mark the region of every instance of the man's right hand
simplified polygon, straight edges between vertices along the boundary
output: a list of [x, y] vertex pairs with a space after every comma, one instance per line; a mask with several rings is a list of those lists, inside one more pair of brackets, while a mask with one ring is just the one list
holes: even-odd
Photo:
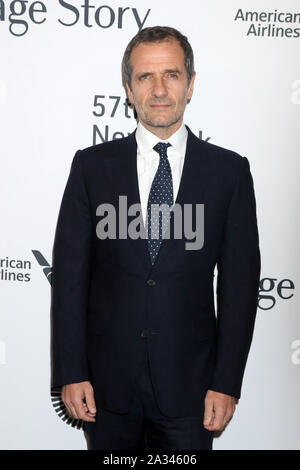
[[69, 413], [73, 418], [91, 422], [95, 422], [96, 408], [94, 397], [93, 387], [89, 381], [84, 381], [82, 382], [69, 384], [62, 386], [62, 399]]

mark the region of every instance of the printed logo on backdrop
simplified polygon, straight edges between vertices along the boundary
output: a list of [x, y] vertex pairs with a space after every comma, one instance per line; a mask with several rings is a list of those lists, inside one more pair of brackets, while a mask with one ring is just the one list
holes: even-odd
[[241, 8], [236, 11], [234, 19], [238, 23], [242, 23], [245, 27], [244, 31], [246, 36], [253, 37], [286, 38], [300, 38], [300, 12], [286, 12], [275, 9], [271, 11], [246, 11]]
[[[110, 5], [109, 2], [105, 4], [100, 0], [75, 0], [71, 1], [59, 0], [49, 2], [52, 9], [55, 2], [59, 7], [57, 23], [63, 27], [72, 27], [76, 25], [86, 28], [97, 28], [101, 30], [105, 30], [110, 28], [119, 29], [130, 28], [133, 24], [137, 26], [138, 30], [143, 28], [151, 10], [140, 7], [135, 8]], [[41, 25], [46, 22], [48, 13], [46, 1], [17, 0], [9, 1], [0, 0], [0, 21], [8, 23], [8, 30], [13, 36], [22, 37], [34, 27], [37, 25]]]
[[291, 345], [291, 348], [293, 351], [291, 355], [291, 361], [293, 365], [300, 365], [300, 340], [298, 339], [297, 339], [293, 341]]
[[27, 260], [15, 259], [7, 256], [4, 258], [0, 259], [0, 281], [14, 282], [27, 283], [31, 280], [31, 261]]
[[[53, 407], [55, 411], [62, 420], [73, 427], [79, 429], [84, 429], [84, 421], [76, 419], [70, 417], [68, 413], [65, 405], [61, 397], [61, 391], [51, 390], [51, 400]], [[52, 268], [40, 251], [36, 250], [32, 250], [32, 254], [33, 253], [38, 263], [41, 267], [45, 277], [51, 285], [52, 281]]]
[[292, 87], [291, 100], [292, 104], [297, 105], [299, 105], [300, 103], [300, 80], [298, 79], [293, 81], [291, 87]]
[[258, 308], [262, 310], [270, 310], [276, 306], [277, 300], [281, 299], [285, 301], [293, 297], [294, 293], [295, 285], [291, 279], [283, 279], [279, 281], [277, 278], [261, 278], [259, 285]]

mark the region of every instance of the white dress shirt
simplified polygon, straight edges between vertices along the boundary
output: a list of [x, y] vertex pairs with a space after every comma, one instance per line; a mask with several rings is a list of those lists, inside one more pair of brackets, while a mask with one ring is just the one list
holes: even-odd
[[173, 200], [175, 204], [180, 183], [185, 156], [188, 132], [184, 124], [171, 136], [166, 140], [160, 139], [148, 130], [139, 122], [137, 126], [136, 134], [137, 148], [137, 168], [139, 189], [141, 205], [142, 215], [145, 224], [147, 212], [147, 205], [152, 182], [158, 168], [160, 157], [158, 153], [152, 148], [159, 142], [169, 142], [172, 146], [167, 148], [167, 153], [172, 173], [173, 187]]

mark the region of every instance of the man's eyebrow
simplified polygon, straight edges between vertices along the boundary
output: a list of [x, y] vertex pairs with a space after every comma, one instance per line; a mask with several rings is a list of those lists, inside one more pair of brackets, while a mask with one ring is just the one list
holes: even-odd
[[165, 72], [163, 73], [174, 73], [181, 74], [182, 72], [180, 70], [176, 69], [167, 69], [163, 71]]
[[[173, 73], [182, 74], [182, 70], [181, 72], [180, 70], [175, 68], [176, 69], [166, 69], [162, 71], [163, 75], [165, 73]], [[154, 73], [155, 72], [150, 72], [144, 71], [146, 72], [139, 72], [135, 75], [139, 76], [148, 75], [153, 75]]]

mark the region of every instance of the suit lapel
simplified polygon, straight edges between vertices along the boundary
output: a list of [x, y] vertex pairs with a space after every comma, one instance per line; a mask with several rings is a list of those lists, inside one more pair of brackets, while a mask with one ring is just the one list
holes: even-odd
[[[106, 160], [107, 172], [107, 177], [109, 178], [111, 186], [116, 196], [115, 201], [116, 205], [118, 205], [118, 197], [122, 195], [127, 195], [127, 208], [134, 204], [141, 204], [139, 190], [137, 167], [137, 146], [135, 136], [135, 132], [134, 132], [122, 141], [121, 154], [117, 153], [114, 157]], [[128, 237], [126, 247], [128, 250], [130, 258], [137, 259], [145, 273], [148, 274], [152, 267], [148, 248], [147, 239], [139, 237], [135, 240]], [[143, 223], [142, 230], [145, 230]], [[134, 217], [129, 217], [133, 219]]]

